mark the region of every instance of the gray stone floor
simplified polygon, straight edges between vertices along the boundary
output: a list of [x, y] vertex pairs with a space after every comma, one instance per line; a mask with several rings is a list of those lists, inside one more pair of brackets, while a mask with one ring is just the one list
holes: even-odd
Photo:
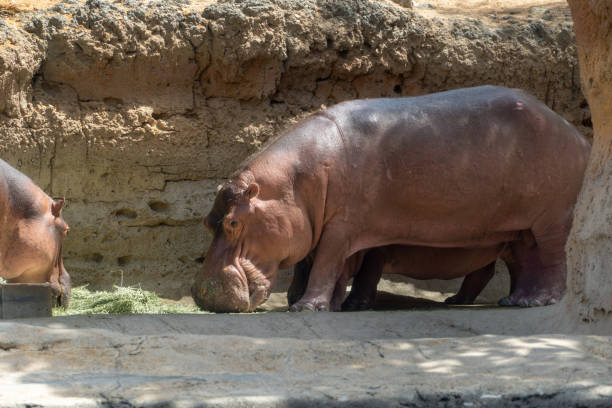
[[[580, 326], [570, 327], [557, 318], [563, 312], [560, 306], [532, 309], [468, 308], [352, 313], [270, 313], [243, 315], [170, 315], [80, 316], [0, 322], [0, 407], [52, 406], [165, 406], [178, 407], [211, 406], [233, 407], [388, 406], [502, 407], [579, 406], [612, 407], [612, 332], [603, 327]], [[598, 332], [602, 335], [569, 333]]]

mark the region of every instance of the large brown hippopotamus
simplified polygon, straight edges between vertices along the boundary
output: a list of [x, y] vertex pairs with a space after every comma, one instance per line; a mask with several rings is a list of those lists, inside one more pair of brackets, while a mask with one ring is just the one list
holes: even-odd
[[62, 260], [62, 245], [69, 228], [61, 215], [64, 199], [53, 200], [26, 176], [0, 159], [0, 224], [2, 231], [0, 238], [0, 277], [4, 278], [10, 283], [49, 283], [57, 299], [59, 305], [68, 306], [71, 290], [71, 282]]
[[[504, 260], [508, 267], [511, 277], [511, 293], [516, 267], [510, 251], [505, 243], [491, 247], [483, 248], [445, 248], [392, 245], [361, 251], [351, 256], [345, 264], [344, 271], [337, 283], [330, 306], [331, 310], [355, 311], [368, 309], [374, 306], [376, 297], [378, 283], [383, 273], [402, 275], [415, 279], [453, 279], [466, 276], [458, 293], [445, 299], [446, 304], [471, 305], [493, 276], [495, 272], [495, 262], [498, 257]], [[303, 295], [307, 285], [314, 253], [295, 265], [293, 279], [287, 293], [288, 302], [290, 306], [297, 302]], [[344, 300], [344, 294], [347, 284], [353, 278], [350, 295]], [[499, 301], [503, 306], [507, 298]]]
[[573, 207], [579, 192], [590, 149], [589, 144], [574, 127], [534, 97], [522, 91], [500, 87], [484, 86], [406, 98], [357, 100], [342, 103], [308, 117], [246, 163], [220, 190], [204, 223], [215, 236], [191, 292], [199, 307], [214, 311], [252, 311], [266, 299], [278, 269], [290, 267], [314, 251], [313, 263], [304, 296], [292, 306], [292, 310], [328, 310], [348, 258], [365, 249], [395, 244], [445, 248], [488, 248], [508, 242], [518, 267], [514, 287], [505, 304], [526, 306], [551, 304], [559, 300], [565, 290], [566, 266], [564, 246], [572, 221]]

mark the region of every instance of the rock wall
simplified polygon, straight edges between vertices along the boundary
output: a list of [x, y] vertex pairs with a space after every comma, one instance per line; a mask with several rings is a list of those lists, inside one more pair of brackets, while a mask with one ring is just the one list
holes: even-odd
[[605, 320], [612, 322], [612, 134], [612, 3], [608, 0], [582, 1], [570, 0], [578, 46], [582, 87], [591, 107], [594, 127], [594, 142], [589, 164], [586, 173], [582, 192], [576, 207], [574, 225], [568, 244], [569, 289], [570, 295], [567, 300], [571, 307], [577, 306], [581, 317], [584, 321]]
[[89, 283], [91, 288], [107, 287], [113, 283], [138, 284], [168, 297], [186, 296], [194, 273], [199, 268], [210, 239], [201, 224], [219, 184], [247, 157], [288, 125], [321, 108], [352, 98], [413, 95], [481, 84], [496, 84], [527, 89], [589, 135], [591, 131], [589, 109], [579, 87], [576, 53], [569, 10], [563, 5], [529, 8], [513, 14], [446, 15], [381, 1], [353, 0], [241, 0], [217, 2], [206, 7], [184, 0], [144, 3], [128, 0], [65, 0], [44, 11], [3, 15], [0, 25], [0, 156], [31, 177], [53, 196], [65, 196], [69, 202], [64, 214], [71, 227], [64, 251], [66, 265], [76, 284]]

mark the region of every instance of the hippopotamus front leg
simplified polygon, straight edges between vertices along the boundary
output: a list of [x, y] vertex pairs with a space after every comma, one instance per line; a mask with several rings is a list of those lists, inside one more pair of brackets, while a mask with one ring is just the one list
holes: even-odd
[[305, 292], [301, 299], [290, 307], [289, 311], [301, 311], [305, 310], [318, 311], [329, 311], [332, 298], [336, 289], [336, 285], [345, 270], [345, 265], [347, 261], [345, 243], [346, 243], [345, 236], [341, 229], [331, 229], [324, 233], [317, 248]]
[[[297, 302], [304, 295], [310, 274], [310, 269], [312, 268], [313, 256], [308, 256], [296, 264], [293, 268], [293, 279], [287, 291], [287, 303], [291, 306]], [[354, 273], [354, 262], [347, 262], [344, 267], [344, 271], [336, 283], [330, 306], [330, 311], [337, 312], [342, 309], [342, 303], [346, 295], [346, 288], [350, 279]], [[361, 259], [361, 255], [355, 255], [348, 260], [350, 260], [354, 257]]]
[[[351, 278], [360, 270], [364, 256], [365, 250], [350, 257], [344, 265], [343, 272], [337, 281], [334, 290], [330, 306], [330, 311], [338, 311], [342, 310], [342, 306], [346, 296], [346, 288]], [[314, 257], [310, 255], [294, 266], [294, 270], [293, 279], [287, 293], [287, 298], [289, 306], [295, 304], [305, 293], [313, 262]], [[374, 282], [374, 293], [377, 282]]]

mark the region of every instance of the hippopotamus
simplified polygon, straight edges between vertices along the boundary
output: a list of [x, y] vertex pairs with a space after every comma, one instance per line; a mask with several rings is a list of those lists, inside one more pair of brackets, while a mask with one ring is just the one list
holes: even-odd
[[[391, 245], [358, 252], [346, 261], [343, 275], [337, 282], [330, 309], [348, 311], [364, 310], [374, 307], [378, 283], [383, 273], [402, 275], [421, 280], [434, 279], [448, 280], [466, 276], [458, 293], [445, 299], [445, 304], [468, 305], [473, 303], [495, 273], [495, 263], [497, 258], [503, 259], [507, 265], [511, 276], [511, 292], [514, 281], [515, 264], [506, 243], [495, 246], [486, 248], [445, 248]], [[304, 294], [313, 260], [313, 256], [309, 256], [294, 266], [294, 276], [286, 296], [290, 306], [297, 302]], [[349, 296], [345, 300], [343, 292], [351, 278], [353, 282]]]
[[267, 299], [278, 269], [291, 267], [311, 253], [315, 253], [305, 292], [290, 310], [328, 310], [347, 261], [359, 251], [393, 244], [443, 248], [488, 248], [507, 243], [518, 266], [513, 289], [503, 304], [521, 306], [548, 305], [559, 301], [566, 287], [566, 263], [564, 247], [572, 222], [573, 207], [579, 191], [591, 146], [573, 126], [525, 91], [492, 86], [483, 86], [403, 98], [385, 98], [347, 101], [309, 116], [242, 165], [221, 188], [203, 224], [214, 234], [201, 270], [197, 274], [191, 291], [197, 304], [204, 309], [221, 312], [252, 311]]
[[2, 231], [0, 238], [0, 277], [4, 278], [10, 283], [49, 283], [59, 305], [68, 307], [71, 291], [71, 279], [63, 265], [62, 254], [62, 245], [69, 228], [61, 215], [64, 199], [55, 200], [50, 197], [29, 178], [0, 159], [0, 224]]

